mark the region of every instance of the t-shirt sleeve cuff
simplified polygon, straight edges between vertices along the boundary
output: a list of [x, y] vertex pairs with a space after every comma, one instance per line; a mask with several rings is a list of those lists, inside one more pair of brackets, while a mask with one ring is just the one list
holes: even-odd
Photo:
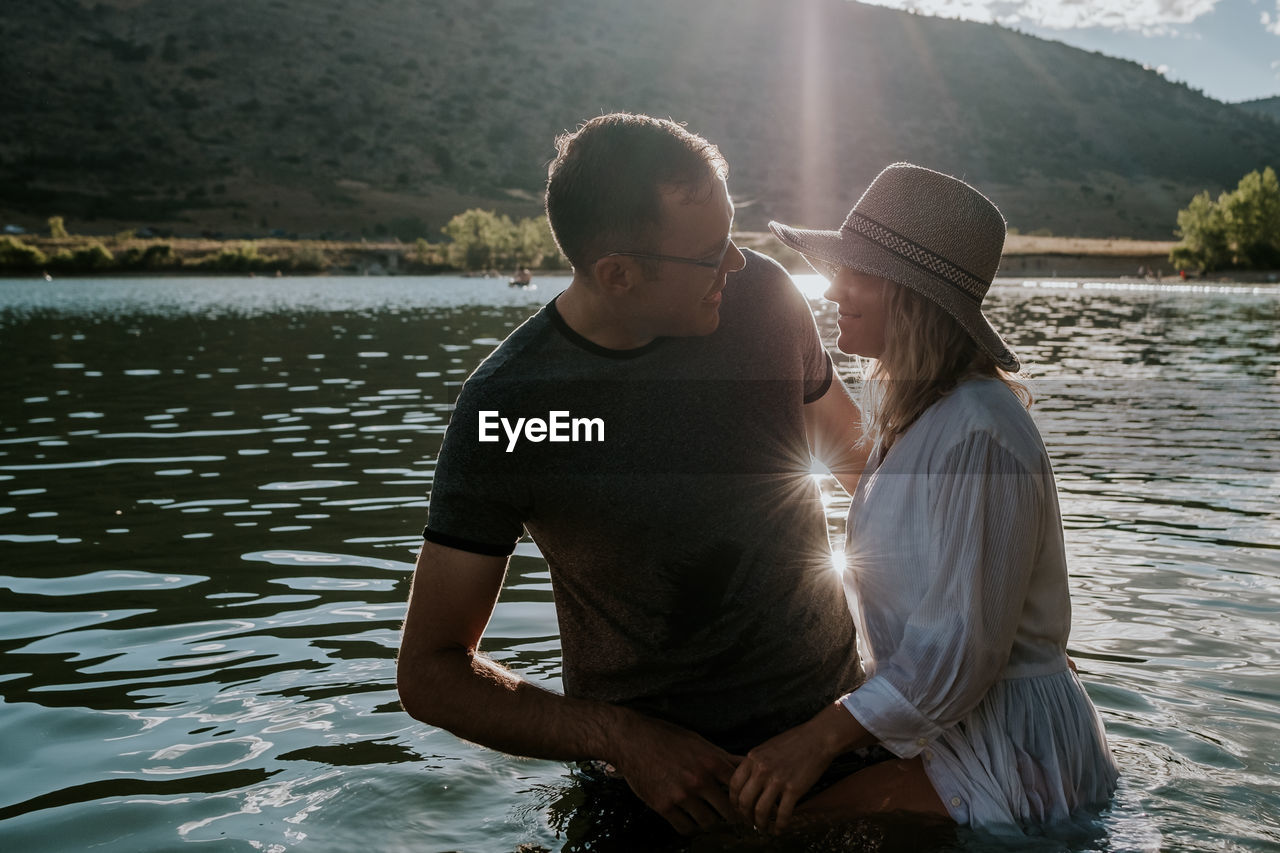
[[942, 729], [924, 716], [891, 684], [884, 677], [873, 677], [857, 689], [840, 700], [842, 705], [887, 749], [900, 758], [912, 758], [919, 754], [930, 741], [942, 733]]
[[823, 379], [819, 386], [812, 392], [806, 394], [803, 401], [806, 405], [815, 402], [823, 397], [829, 389], [832, 383], [834, 376], [834, 366], [829, 353], [824, 352], [825, 370], [825, 374]]
[[429, 526], [423, 529], [423, 538], [427, 541], [447, 547], [478, 554], [491, 556], [504, 557], [509, 556], [514, 552], [516, 543], [514, 541], [507, 545], [480, 542], [431, 530]]

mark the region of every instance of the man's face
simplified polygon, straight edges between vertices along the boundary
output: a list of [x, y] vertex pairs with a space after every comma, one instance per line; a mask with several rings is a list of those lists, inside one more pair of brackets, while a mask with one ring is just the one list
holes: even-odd
[[729, 236], [735, 211], [723, 180], [716, 180], [710, 194], [677, 188], [662, 193], [662, 227], [652, 253], [673, 257], [720, 263], [714, 268], [672, 260], [656, 261], [658, 276], [639, 284], [634, 293], [636, 315], [643, 318], [654, 336], [683, 336], [706, 335], [715, 331], [719, 323], [719, 309], [728, 275], [745, 267], [745, 258]]

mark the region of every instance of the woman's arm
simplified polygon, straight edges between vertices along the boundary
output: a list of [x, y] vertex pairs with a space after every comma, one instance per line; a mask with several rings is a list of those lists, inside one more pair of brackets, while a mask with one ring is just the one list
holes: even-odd
[[[1042, 517], [1046, 486], [1040, 473], [1031, 471], [990, 433], [979, 431], [952, 447], [923, 476], [928, 476], [928, 546], [931, 582], [905, 623], [899, 645], [887, 659], [877, 661], [875, 676], [841, 702], [890, 751], [903, 758], [915, 757], [927, 743], [972, 710], [999, 677], [1008, 661], [1044, 533]], [[861, 585], [867, 606], [873, 609], [877, 592], [872, 581]], [[895, 575], [887, 574], [882, 582], [895, 583]]]
[[[762, 828], [785, 826], [797, 801], [807, 792], [839, 753], [879, 741], [901, 758], [915, 757], [932, 738], [967, 714], [983, 698], [1006, 664], [1019, 623], [1040, 539], [1043, 484], [989, 434], [978, 434], [952, 448], [929, 476], [932, 582], [906, 624], [900, 645], [863, 686], [824, 709], [810, 721], [773, 738], [750, 752], [731, 779], [731, 799], [741, 814]], [[876, 588], [863, 586], [863, 595], [874, 599]]]
[[796, 803], [813, 785], [836, 757], [848, 751], [874, 743], [874, 739], [866, 729], [837, 702], [829, 705], [807, 722], [778, 735], [752, 750], [737, 768], [730, 782], [730, 798], [735, 809], [756, 828], [780, 831], [789, 823]]
[[867, 463], [869, 448], [862, 442], [861, 413], [838, 376], [833, 376], [830, 386], [822, 397], [804, 406], [806, 429], [812, 455], [824, 464], [850, 496], [854, 493], [860, 476]]

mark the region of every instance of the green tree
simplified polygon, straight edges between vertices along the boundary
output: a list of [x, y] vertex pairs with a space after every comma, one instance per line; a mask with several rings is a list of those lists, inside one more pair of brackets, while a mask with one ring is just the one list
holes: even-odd
[[452, 241], [442, 247], [450, 264], [469, 270], [502, 268], [558, 266], [559, 254], [545, 216], [529, 217], [513, 222], [510, 217], [485, 210], [471, 209], [453, 217], [442, 230]]
[[516, 225], [516, 265], [526, 265], [535, 268], [559, 264], [550, 263], [558, 260], [559, 252], [551, 233], [546, 216], [523, 218]]
[[215, 255], [207, 256], [201, 260], [201, 266], [211, 270], [231, 272], [251, 272], [265, 269], [273, 264], [273, 260], [259, 254], [257, 244], [252, 241], [245, 241], [237, 248], [223, 248]]
[[286, 256], [287, 266], [291, 269], [298, 272], [318, 272], [325, 269], [330, 265], [328, 257], [322, 248], [312, 243], [305, 243], [300, 245], [295, 245], [294, 250]]
[[489, 269], [495, 267], [500, 257], [508, 253], [512, 239], [513, 225], [509, 217], [497, 215], [494, 211], [470, 209], [453, 217], [442, 230], [453, 242], [446, 248], [451, 263], [468, 270]]
[[424, 238], [420, 238], [416, 241], [413, 254], [416, 263], [422, 266], [439, 266], [446, 263], [446, 257], [440, 245], [431, 243]]
[[103, 270], [111, 268], [115, 261], [113, 254], [99, 242], [95, 241], [75, 250], [72, 254], [72, 264], [78, 270]]
[[38, 248], [28, 245], [12, 236], [5, 235], [0, 237], [0, 271], [25, 271], [38, 269], [47, 263], [47, 258]]
[[1272, 167], [1243, 176], [1235, 191], [1222, 193], [1215, 203], [1206, 190], [1195, 196], [1187, 208], [1179, 211], [1177, 235], [1183, 241], [1170, 253], [1171, 262], [1180, 267], [1198, 267], [1202, 272], [1226, 267], [1263, 268], [1280, 266], [1280, 183]]
[[1275, 170], [1268, 166], [1263, 172], [1254, 171], [1242, 178], [1236, 190], [1220, 201], [1228, 244], [1233, 247], [1235, 265], [1248, 268], [1274, 268], [1280, 265], [1280, 185]]
[[69, 235], [65, 227], [63, 217], [59, 216], [50, 216], [47, 221], [50, 231], [50, 236], [56, 239], [67, 238]]
[[1183, 241], [1171, 251], [1170, 261], [1179, 268], [1196, 268], [1202, 271], [1217, 269], [1230, 261], [1230, 254], [1221, 209], [1212, 199], [1206, 190], [1194, 196], [1188, 208], [1179, 211], [1177, 218], [1178, 228], [1175, 233]]
[[164, 243], [157, 243], [147, 246], [141, 258], [141, 265], [146, 268], [162, 268], [177, 265], [178, 262], [170, 244]]

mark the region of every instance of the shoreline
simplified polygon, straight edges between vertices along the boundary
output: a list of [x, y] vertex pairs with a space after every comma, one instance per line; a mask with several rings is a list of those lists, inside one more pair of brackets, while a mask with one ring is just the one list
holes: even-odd
[[[1112, 274], [1080, 273], [1060, 268], [1056, 275], [1010, 273], [1001, 268], [993, 281], [992, 288], [1022, 287], [1072, 290], [1141, 290], [1174, 289], [1192, 291], [1214, 291], [1235, 286], [1259, 292], [1280, 291], [1280, 271], [1233, 271], [1183, 277], [1167, 273], [1160, 277], [1116, 273]], [[49, 283], [68, 280], [112, 280], [221, 279], [238, 278], [268, 281], [326, 278], [469, 278], [507, 285], [507, 276], [467, 275], [457, 271], [413, 272], [405, 271], [379, 274], [335, 271], [266, 273], [179, 269], [175, 270], [91, 271], [46, 276], [42, 273], [0, 271], [0, 282], [36, 282]], [[534, 276], [534, 282], [571, 278], [570, 270], [545, 270]], [[810, 268], [788, 270], [790, 275], [815, 276]]]
[[[73, 236], [58, 238], [27, 234], [10, 236], [0, 248], [0, 278], [163, 276], [192, 276], [242, 274], [266, 277], [344, 275], [451, 275], [485, 277], [485, 272], [465, 270], [441, 261], [438, 253], [424, 258], [422, 243], [302, 240], [278, 238], [246, 239], [101, 237]], [[1046, 279], [1080, 277], [1122, 280], [1275, 282], [1278, 270], [1231, 270], [1181, 277], [1168, 256], [1176, 242], [1108, 238], [1049, 237], [1012, 234], [1007, 238], [997, 278]], [[743, 232], [733, 235], [737, 244], [775, 258], [794, 275], [812, 272], [802, 257], [774, 239], [768, 232]], [[535, 275], [568, 275], [568, 267], [544, 266], [534, 270]], [[506, 278], [512, 272], [501, 268], [491, 278]]]

